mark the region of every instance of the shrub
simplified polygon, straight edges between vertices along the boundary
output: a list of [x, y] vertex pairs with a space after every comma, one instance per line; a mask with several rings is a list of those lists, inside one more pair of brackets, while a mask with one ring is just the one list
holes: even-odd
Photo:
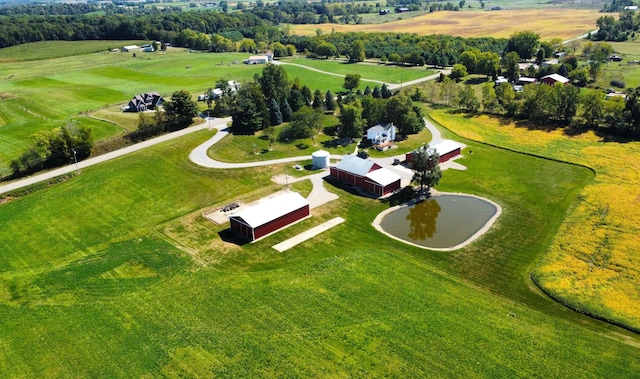
[[611, 79], [610, 85], [619, 88], [625, 88], [625, 82], [619, 79], [613, 79], [612, 81]]

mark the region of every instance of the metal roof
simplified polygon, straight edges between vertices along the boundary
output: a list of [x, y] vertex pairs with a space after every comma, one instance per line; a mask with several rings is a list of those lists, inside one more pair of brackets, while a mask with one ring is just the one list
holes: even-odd
[[367, 175], [375, 163], [369, 160], [363, 159], [353, 155], [346, 155], [335, 167], [335, 168], [355, 174], [363, 177]]
[[385, 168], [381, 168], [371, 172], [366, 175], [366, 179], [367, 178], [382, 186], [386, 186], [395, 182], [402, 179], [401, 177], [395, 173]]
[[569, 82], [570, 80], [567, 78], [563, 76], [556, 73], [548, 75], [547, 75], [541, 78], [541, 80], [547, 79], [548, 78], [560, 83], [564, 84]]
[[441, 140], [439, 141], [429, 145], [430, 148], [435, 149], [439, 156], [442, 156], [456, 150], [457, 149], [462, 147], [460, 144], [454, 141], [450, 140]]
[[309, 202], [297, 192], [285, 191], [262, 199], [252, 204], [248, 207], [230, 216], [230, 218], [240, 218], [252, 228], [256, 228], [285, 215], [301, 208], [309, 205]]

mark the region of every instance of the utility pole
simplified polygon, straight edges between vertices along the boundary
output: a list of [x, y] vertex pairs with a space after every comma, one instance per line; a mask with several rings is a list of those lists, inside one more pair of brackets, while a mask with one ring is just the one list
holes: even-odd
[[76, 150], [74, 149], [72, 149], [74, 159], [76, 170], [76, 174], [79, 174], [79, 169], [78, 165], [77, 158]]

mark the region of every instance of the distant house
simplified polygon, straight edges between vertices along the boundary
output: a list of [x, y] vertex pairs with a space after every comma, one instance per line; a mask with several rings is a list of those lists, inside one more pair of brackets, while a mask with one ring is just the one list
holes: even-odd
[[372, 127], [367, 130], [367, 138], [375, 145], [379, 145], [387, 143], [395, 140], [396, 136], [396, 127], [391, 122], [386, 124], [379, 124]]
[[247, 59], [243, 61], [243, 63], [248, 64], [264, 64], [269, 62], [269, 56], [267, 55], [261, 55], [257, 56], [251, 56]]
[[157, 92], [151, 92], [142, 94], [133, 97], [128, 104], [124, 109], [125, 111], [132, 112], [141, 112], [154, 109], [159, 106], [163, 104], [164, 100], [161, 95]]
[[638, 9], [638, 6], [632, 5], [628, 5], [624, 7], [624, 10], [634, 11]]
[[623, 93], [614, 92], [611, 92], [606, 94], [606, 100], [610, 100], [616, 98], [621, 98], [626, 101], [627, 95]]
[[153, 52], [156, 50], [151, 46], [145, 46], [147, 47], [143, 47], [141, 51], [146, 52]]
[[521, 71], [525, 71], [531, 67], [532, 67], [536, 69], [539, 67], [537, 65], [531, 62], [525, 62], [523, 63], [519, 63], [518, 65], [518, 69]]
[[122, 48], [122, 52], [127, 52], [136, 51], [140, 49], [140, 47], [136, 45], [127, 45], [129, 46], [125, 46]]
[[[428, 145], [428, 149], [433, 149], [439, 156], [439, 163], [443, 163], [461, 154], [462, 145], [454, 141], [450, 140], [441, 140], [432, 144]], [[413, 160], [413, 152], [410, 152], [405, 155], [405, 161], [410, 165]]]
[[395, 13], [400, 13], [409, 12], [410, 10], [409, 8], [405, 7], [397, 7], [399, 8], [395, 8]]
[[392, 192], [400, 188], [401, 184], [401, 178], [396, 174], [372, 161], [364, 159], [351, 155], [347, 155], [335, 166], [330, 167], [330, 176], [336, 180], [351, 185], [358, 187], [377, 196], [382, 196]]
[[310, 205], [308, 201], [297, 192], [292, 192], [286, 191], [273, 196], [262, 199], [248, 207], [234, 214], [229, 217], [230, 227], [233, 231], [252, 242], [271, 234], [285, 227], [310, 216]]
[[555, 65], [559, 64], [559, 60], [557, 59], [551, 59], [543, 62], [541, 64], [542, 67]]
[[552, 74], [544, 76], [540, 80], [541, 82], [547, 84], [552, 85], [556, 83], [566, 84], [570, 82], [570, 79], [558, 74]]

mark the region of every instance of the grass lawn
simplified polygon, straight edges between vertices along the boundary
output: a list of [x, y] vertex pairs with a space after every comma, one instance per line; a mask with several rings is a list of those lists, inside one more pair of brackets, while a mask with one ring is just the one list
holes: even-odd
[[[125, 115], [118, 109], [125, 104], [136, 94], [152, 91], [157, 91], [168, 98], [174, 91], [185, 89], [195, 96], [214, 86], [218, 79], [249, 81], [263, 70], [264, 66], [236, 64], [248, 56], [243, 53], [190, 53], [185, 49], [170, 49], [166, 52], [147, 53], [137, 52], [135, 59], [132, 53], [110, 52], [102, 45], [106, 41], [91, 41], [74, 43], [55, 42], [31, 44], [16, 46], [16, 53], [24, 53], [31, 63], [0, 58], [0, 77], [6, 78], [0, 85], [0, 172], [5, 172], [10, 162], [26, 150], [30, 142], [30, 136], [37, 132], [63, 126], [80, 120], [93, 126], [96, 140], [104, 140], [137, 127], [137, 115]], [[341, 77], [316, 73], [310, 75], [309, 69], [293, 66], [285, 66], [290, 80], [298, 77], [313, 90], [320, 89], [323, 93], [329, 90], [335, 93], [341, 90], [344, 81]], [[385, 69], [369, 70], [374, 79], [382, 79]], [[113, 46], [119, 46], [129, 41], [107, 41]], [[85, 118], [88, 113], [100, 120], [90, 122]]]
[[614, 42], [610, 43], [616, 53], [621, 54], [624, 60], [620, 62], [609, 62], [603, 65], [602, 75], [595, 84], [603, 88], [616, 88], [611, 86], [610, 81], [616, 79], [624, 81], [626, 88], [635, 88], [640, 86], [640, 65], [631, 63], [634, 60], [640, 60], [640, 42], [636, 41], [631, 41], [627, 42]]
[[362, 82], [360, 88], [363, 89], [368, 85], [372, 88], [380, 85], [376, 83], [368, 83], [363, 79], [368, 79], [390, 83], [399, 84], [431, 75], [436, 72], [432, 70], [427, 70], [423, 67], [399, 67], [394, 65], [390, 65], [366, 63], [349, 63], [344, 60], [324, 59], [314, 59], [298, 58], [285, 60], [282, 62], [289, 62], [306, 66], [328, 72], [343, 74], [359, 74], [362, 78]]
[[[514, 123], [484, 116], [470, 117], [441, 110], [430, 112], [432, 117], [461, 136], [522, 151], [586, 165], [593, 168], [596, 173], [595, 179], [580, 192], [578, 200], [570, 210], [545, 255], [531, 267], [534, 277], [544, 289], [570, 306], [581, 311], [594, 314], [636, 329], [640, 328], [640, 311], [637, 305], [640, 300], [639, 282], [640, 261], [637, 254], [640, 219], [633, 205], [637, 203], [638, 163], [640, 159], [640, 143], [624, 141], [606, 141], [590, 132], [570, 137], [563, 134], [562, 130], [532, 130]], [[542, 171], [531, 171], [548, 178], [555, 178]]]
[[80, 42], [72, 41], [45, 41], [23, 44], [0, 49], [0, 63], [33, 61], [94, 53], [103, 51], [107, 51], [129, 45], [139, 45], [147, 42], [138, 40], [118, 41], [94, 40], [96, 41], [84, 41]]
[[[364, 376], [368, 377], [519, 376], [564, 377], [569, 370], [577, 377], [633, 377], [640, 368], [640, 362], [628, 358], [637, 354], [637, 337], [616, 329], [574, 313], [531, 290], [526, 273], [551, 240], [558, 224], [582, 187], [594, 179], [592, 173], [584, 168], [509, 152], [466, 141], [474, 153], [459, 161], [470, 169], [463, 172], [445, 171], [440, 190], [472, 192], [498, 201], [505, 211], [490, 233], [467, 248], [453, 253], [431, 252], [405, 245], [376, 232], [369, 222], [388, 205], [326, 185], [341, 198], [314, 210], [312, 217], [254, 244], [235, 245], [225, 229], [202, 218], [201, 213], [236, 200], [250, 201], [281, 188], [268, 179], [284, 170], [282, 166], [226, 171], [200, 169], [187, 161], [188, 152], [212, 134], [207, 130], [83, 170], [82, 175], [0, 205], [0, 219], [11, 220], [0, 232], [0, 338], [3, 347], [0, 376], [29, 377], [90, 376], [116, 377], [147, 376]], [[282, 254], [270, 249], [272, 245], [338, 215], [348, 221]], [[304, 193], [311, 188], [304, 182], [295, 186]]]

